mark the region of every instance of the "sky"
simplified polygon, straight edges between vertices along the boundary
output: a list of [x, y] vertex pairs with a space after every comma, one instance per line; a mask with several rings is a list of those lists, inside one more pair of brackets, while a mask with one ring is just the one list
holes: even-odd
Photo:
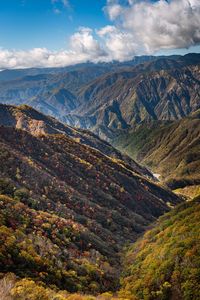
[[190, 52], [200, 52], [200, 0], [0, 0], [0, 69], [11, 68], [44, 67], [58, 67], [88, 61], [96, 62], [117, 60], [121, 61], [130, 60], [136, 55], [184, 54]]

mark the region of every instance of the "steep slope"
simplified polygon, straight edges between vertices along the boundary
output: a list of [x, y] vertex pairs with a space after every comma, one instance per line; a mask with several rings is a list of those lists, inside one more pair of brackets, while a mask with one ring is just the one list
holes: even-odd
[[129, 299], [139, 300], [146, 299], [152, 300], [155, 299], [161, 299], [166, 300], [177, 299], [181, 300], [190, 299], [196, 300], [199, 299], [200, 281], [199, 277], [200, 263], [200, 198], [195, 201], [189, 202], [177, 207], [169, 213], [159, 219], [153, 228], [149, 231], [129, 249], [126, 255], [125, 262], [126, 269], [122, 281], [122, 289], [121, 294]]
[[186, 118], [179, 121], [169, 122], [154, 122], [151, 126], [148, 124], [143, 124], [136, 130], [128, 130], [127, 133], [121, 133], [113, 142], [114, 145], [138, 161], [151, 168], [156, 173], [161, 174], [160, 179], [166, 182], [172, 189], [181, 188], [190, 185], [195, 185], [200, 184], [200, 109]]
[[[184, 56], [154, 57], [136, 57], [133, 61], [122, 63], [117, 62], [97, 64], [85, 64], [59, 69], [41, 69], [43, 70], [31, 69], [24, 71], [20, 70], [6, 71], [0, 76], [0, 102], [10, 104], [29, 104], [44, 113], [49, 114], [71, 125], [92, 130], [100, 136], [107, 139], [113, 136], [116, 131], [133, 126], [143, 121], [162, 120], [176, 120], [188, 115], [191, 112], [199, 108], [199, 84], [200, 80], [199, 76], [200, 54], [189, 54]], [[13, 80], [6, 80], [6, 78], [13, 78]], [[24, 77], [19, 75], [24, 73]]]
[[139, 57], [136, 57], [132, 60], [127, 62], [97, 63], [98, 64], [90, 63], [79, 64], [62, 68], [37, 68], [14, 70], [3, 70], [0, 74], [0, 102], [4, 103], [17, 105], [22, 104], [29, 104], [44, 113], [49, 114], [62, 120], [62, 116], [79, 107], [80, 103], [78, 96], [78, 92], [82, 87], [101, 75], [119, 70], [125, 67], [134, 66], [140, 63], [148, 61], [152, 61], [156, 58], [152, 56], [143, 56]]
[[79, 291], [88, 292], [88, 290], [93, 293], [102, 289], [111, 284], [115, 285], [115, 280], [112, 268], [103, 256], [91, 247], [87, 245], [86, 241], [82, 240], [82, 235], [90, 234], [84, 226], [68, 218], [59, 217], [55, 214], [29, 208], [24, 202], [28, 200], [22, 190], [15, 190], [15, 199], [5, 196], [0, 196], [0, 238], [1, 242], [0, 251], [0, 266], [1, 272], [13, 272], [19, 278], [30, 277], [36, 281], [41, 281], [47, 285], [55, 285], [62, 290], [64, 287], [70, 292]]
[[[108, 293], [104, 293], [97, 297], [89, 295], [85, 295], [78, 293], [72, 294], [64, 290], [54, 290], [56, 289], [46, 287], [43, 283], [36, 282], [29, 278], [25, 278], [21, 279], [16, 276], [12, 273], [8, 273], [2, 277], [4, 278], [0, 278], [0, 299], [5, 300], [22, 300], [26, 299], [31, 300], [70, 300], [93, 300], [97, 299], [106, 300], [108, 299]], [[120, 299], [118, 298], [111, 298], [114, 300]]]
[[29, 132], [34, 135], [49, 134], [66, 134], [81, 143], [97, 149], [107, 155], [120, 160], [122, 164], [126, 164], [127, 168], [131, 167], [133, 171], [141, 175], [147, 176], [153, 180], [153, 176], [146, 168], [141, 166], [134, 161], [128, 156], [121, 153], [113, 147], [108, 143], [104, 141], [99, 138], [94, 134], [89, 131], [78, 129], [73, 128], [64, 124], [53, 118], [45, 115], [26, 105], [19, 106], [19, 107], [0, 104], [0, 125], [11, 126], [19, 129], [23, 129]]
[[41, 133], [36, 136], [25, 130], [15, 128], [11, 126], [0, 126], [0, 154], [1, 194], [7, 195], [12, 198], [2, 196], [1, 201], [1, 231], [2, 246], [1, 253], [1, 272], [16, 272], [18, 276], [28, 276], [45, 283], [50, 286], [54, 285], [72, 292], [80, 290], [86, 292], [92, 290], [93, 293], [116, 288], [119, 269], [119, 252], [126, 243], [133, 241], [144, 231], [147, 226], [159, 216], [181, 201], [176, 195], [134, 172], [131, 167], [107, 156], [100, 151], [83, 144], [66, 134], [49, 134]]
[[199, 108], [199, 96], [200, 79], [199, 74], [200, 64], [189, 65], [165, 58], [124, 70], [102, 76], [80, 90], [79, 96], [79, 100], [82, 105], [75, 109], [71, 114], [66, 116], [64, 120], [70, 124], [82, 127], [90, 128], [104, 138], [110, 138], [116, 130], [135, 126], [143, 121], [162, 120], [176, 120], [188, 115]]
[[86, 69], [82, 67], [80, 70], [66, 71], [64, 70], [59, 72], [43, 74], [31, 75], [20, 77], [10, 81], [0, 81], [0, 100], [2, 103], [23, 104], [29, 104], [47, 114], [50, 114], [56, 117], [61, 116], [76, 108], [80, 104], [76, 96], [76, 89], [87, 83], [91, 80], [103, 74], [107, 71], [103, 68], [99, 68], [94, 66]]

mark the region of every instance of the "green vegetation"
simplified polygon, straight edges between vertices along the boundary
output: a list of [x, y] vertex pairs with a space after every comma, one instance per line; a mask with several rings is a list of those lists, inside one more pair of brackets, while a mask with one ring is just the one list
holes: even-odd
[[36, 281], [41, 281], [49, 286], [56, 286], [61, 289], [66, 288], [69, 292], [82, 291], [95, 293], [106, 289], [110, 281], [114, 284], [110, 266], [100, 254], [95, 253], [91, 250], [81, 249], [81, 238], [80, 233], [86, 231], [84, 227], [71, 220], [68, 220], [46, 212], [31, 209], [19, 200], [18, 195], [14, 199], [7, 196], [0, 196], [0, 268], [1, 272], [13, 272], [21, 278], [26, 277], [32, 278]]
[[124, 245], [135, 240], [156, 217], [169, 210], [167, 199], [174, 205], [181, 200], [169, 191], [162, 188], [140, 176], [120, 161], [112, 159], [104, 155], [99, 151], [82, 144], [65, 135], [57, 134], [34, 136], [24, 130], [19, 130], [9, 127], [0, 127], [0, 144], [1, 142], [0, 157], [1, 162], [0, 169], [1, 174], [0, 185], [1, 204], [0, 211], [0, 268], [3, 273], [13, 272], [20, 278], [29, 278], [35, 282], [41, 282], [48, 288], [64, 289], [68, 292], [78, 292], [95, 294], [118, 289], [119, 285], [120, 259], [120, 251]]
[[0, 299], [3, 300], [61, 300], [96, 300], [94, 299], [103, 300], [113, 300], [117, 299], [120, 300], [120, 298], [116, 298], [112, 297], [112, 293], [107, 292], [102, 294], [97, 297], [75, 293], [71, 294], [64, 290], [60, 291], [54, 289], [54, 290], [44, 286], [42, 282], [37, 283], [29, 278], [25, 278], [21, 279], [17, 278], [13, 273], [8, 273], [1, 278], [0, 279]]
[[169, 122], [157, 121], [150, 125], [144, 124], [135, 130], [130, 130], [125, 133], [122, 132], [113, 142], [113, 145], [117, 147], [120, 150], [125, 152], [133, 158], [150, 168], [153, 172], [161, 175], [161, 179], [170, 187], [173, 189], [182, 188], [186, 186], [199, 185], [200, 181], [200, 112], [199, 110], [189, 116], [179, 121]]
[[[24, 197], [24, 192], [16, 190], [14, 198], [2, 195], [0, 197], [0, 271], [0, 299], [13, 300], [39, 300], [92, 300], [96, 299], [103, 300], [117, 299], [136, 300], [152, 300], [156, 299], [163, 300], [177, 299], [182, 300], [198, 300], [200, 285], [199, 275], [200, 265], [200, 198], [180, 205], [160, 218], [149, 231], [123, 253], [124, 270], [122, 274], [121, 289], [115, 296], [110, 292], [102, 292], [109, 289], [109, 279], [113, 285], [109, 272], [110, 268], [101, 255], [94, 257], [93, 250], [86, 252], [79, 248], [80, 242], [80, 232], [85, 229], [76, 223], [46, 212], [37, 211], [26, 206], [20, 199]], [[7, 191], [12, 191], [7, 185]], [[87, 293], [94, 296], [86, 296]]]
[[139, 300], [143, 299], [147, 300], [158, 299], [167, 300], [171, 299], [198, 300], [200, 288], [200, 198], [191, 202], [185, 203], [179, 206], [159, 219], [152, 229], [146, 232], [144, 236], [131, 246], [128, 250], [124, 259], [125, 269], [123, 276], [121, 294], [130, 299]]
[[195, 185], [193, 186], [187, 186], [183, 188], [181, 188], [174, 190], [175, 193], [179, 195], [183, 196], [187, 199], [190, 200], [196, 197], [200, 196], [200, 185]]
[[[0, 262], [0, 300], [112, 300], [116, 299], [137, 300], [197, 300], [200, 287], [199, 277], [200, 263], [200, 201], [198, 197], [194, 200], [177, 207], [165, 215], [154, 225], [150, 225], [160, 216], [183, 201], [168, 189], [148, 180], [138, 172], [138, 165], [130, 165], [118, 156], [112, 158], [82, 143], [79, 138], [65, 134], [50, 134], [38, 132], [31, 135], [31, 130], [45, 125], [34, 118], [31, 122], [32, 110], [27, 107], [30, 117], [30, 121], [25, 123], [29, 130], [0, 126]], [[188, 131], [185, 139], [189, 142], [191, 136], [190, 149], [198, 150], [196, 135], [197, 116], [191, 116], [192, 131]], [[128, 246], [124, 255], [124, 269], [120, 287], [119, 278], [122, 270], [121, 257], [122, 248], [135, 242], [132, 246]], [[184, 187], [185, 194], [198, 195], [200, 186]], [[182, 135], [181, 144], [184, 151], [188, 149]], [[188, 164], [193, 163], [198, 155], [187, 160]], [[142, 234], [149, 226], [154, 226], [143, 236]], [[24, 115], [17, 122], [22, 124]], [[169, 128], [175, 124], [164, 124]], [[13, 124], [10, 118], [8, 124]], [[173, 154], [176, 160], [178, 155]], [[180, 189], [176, 192], [184, 192]], [[167, 140], [170, 145], [169, 136]]]
[[0, 279], [0, 299], [3, 300], [130, 300], [123, 297], [115, 296], [110, 292], [103, 293], [96, 296], [90, 295], [84, 295], [79, 293], [75, 293], [71, 294], [64, 290], [57, 290], [46, 287], [44, 285], [42, 282], [38, 283], [35, 282], [29, 278], [25, 278], [21, 279], [17, 278], [13, 273], [8, 273], [1, 278]]

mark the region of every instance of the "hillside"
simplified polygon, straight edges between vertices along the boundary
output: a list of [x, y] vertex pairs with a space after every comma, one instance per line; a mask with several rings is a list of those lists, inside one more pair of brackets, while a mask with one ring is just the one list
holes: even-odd
[[170, 187], [174, 189], [192, 185], [200, 185], [200, 112], [199, 110], [189, 116], [178, 121], [168, 122], [154, 122], [151, 126], [148, 124], [144, 124], [135, 130], [128, 130], [126, 133], [122, 132], [117, 138], [112, 141], [114, 145], [141, 163], [149, 167], [153, 172], [161, 175], [159, 179], [167, 183]]
[[175, 299], [184, 300], [188, 299], [199, 300], [200, 281], [199, 277], [200, 263], [200, 198], [194, 201], [182, 204], [158, 220], [151, 230], [147, 231], [144, 236], [129, 248], [124, 261], [125, 265], [125, 269], [122, 281], [122, 286], [121, 295], [130, 299], [135, 300], [150, 299], [148, 300], [159, 299], [168, 300]]
[[86, 129], [90, 129], [105, 139], [109, 139], [120, 129], [124, 129], [135, 126], [143, 121], [162, 120], [176, 120], [188, 115], [199, 108], [199, 76], [200, 54], [188, 54], [184, 56], [154, 57], [136, 57], [133, 61], [122, 63], [83, 64], [72, 67], [53, 69], [29, 69], [25, 71], [21, 70], [5, 70], [0, 75], [0, 102], [8, 104], [26, 104], [30, 105], [44, 113], [51, 115], [70, 125]]
[[[9, 106], [8, 114], [4, 116], [4, 126], [0, 126], [0, 167], [1, 179], [0, 183], [2, 198], [1, 197], [2, 231], [1, 237], [4, 245], [1, 251], [1, 272], [13, 272], [22, 277], [30, 277], [37, 281], [42, 281], [50, 287], [55, 285], [61, 289], [66, 289], [71, 292], [79, 291], [96, 293], [114, 289], [118, 286], [118, 280], [120, 268], [119, 253], [124, 245], [135, 240], [157, 217], [170, 210], [170, 207], [182, 202], [176, 195], [154, 183], [134, 171], [132, 167], [120, 160], [109, 157], [98, 150], [82, 143], [78, 140], [65, 133], [47, 133], [40, 131], [35, 135], [31, 134], [31, 129], [35, 134], [34, 126], [36, 119], [32, 119], [32, 123], [26, 123], [27, 127], [22, 129], [16, 128], [15, 118], [11, 118]], [[25, 107], [30, 112], [35, 112]]]
[[125, 164], [127, 168], [131, 167], [133, 171], [141, 175], [146, 176], [153, 180], [152, 173], [145, 168], [141, 166], [134, 161], [128, 156], [120, 152], [113, 147], [107, 142], [102, 140], [97, 136], [91, 132], [87, 130], [83, 130], [70, 127], [49, 116], [47, 116], [26, 105], [22, 105], [17, 107], [8, 105], [0, 104], [0, 125], [14, 127], [18, 129], [22, 129], [27, 131], [36, 136], [43, 134], [65, 134], [70, 137], [81, 143], [96, 149], [102, 152], [106, 155], [113, 157], [114, 159], [118, 159]]
[[[105, 73], [107, 72], [116, 70], [118, 68], [122, 68], [126, 67], [135, 66], [139, 64], [152, 61], [158, 58], [154, 56], [135, 56], [132, 60], [128, 61], [120, 62], [119, 61], [95, 63], [89, 62], [85, 63], [81, 63], [64, 67], [44, 68], [36, 68], [14, 69], [5, 69], [0, 72], [0, 81], [3, 82], [7, 82], [13, 80], [14, 80], [28, 76], [34, 76], [44, 74], [54, 74], [70, 72], [79, 71], [84, 71], [88, 72], [88, 68], [92, 73], [92, 70], [101, 70], [100, 73]], [[177, 59], [178, 57], [181, 59], [181, 55], [172, 55], [171, 58]]]

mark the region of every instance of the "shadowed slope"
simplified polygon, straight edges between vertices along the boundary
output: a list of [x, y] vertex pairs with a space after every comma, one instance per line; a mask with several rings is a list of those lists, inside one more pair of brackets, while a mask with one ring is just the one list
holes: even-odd
[[190, 185], [200, 184], [200, 112], [199, 110], [185, 118], [179, 121], [171, 122], [155, 122], [151, 125], [145, 124], [141, 125], [137, 130], [130, 130], [118, 136], [113, 142], [114, 145], [138, 161], [151, 168], [156, 173], [158, 173], [162, 176], [159, 178], [166, 182], [173, 189]]

